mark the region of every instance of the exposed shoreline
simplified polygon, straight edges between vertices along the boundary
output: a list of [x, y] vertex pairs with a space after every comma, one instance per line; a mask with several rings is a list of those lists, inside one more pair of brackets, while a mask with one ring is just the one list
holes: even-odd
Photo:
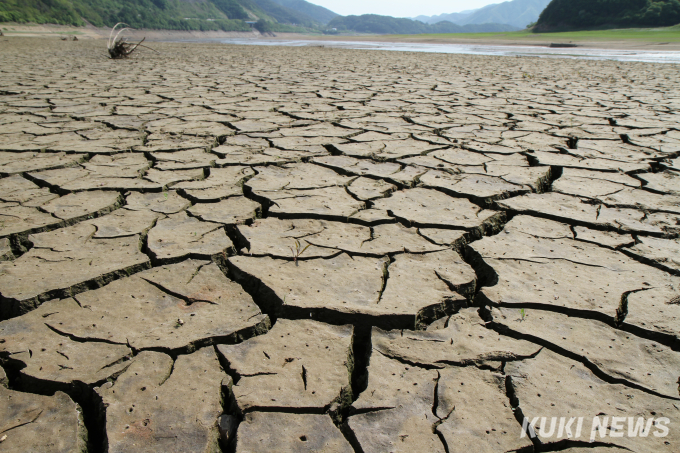
[[573, 41], [556, 37], [552, 37], [548, 34], [538, 34], [530, 39], [509, 39], [479, 38], [459, 37], [445, 38], [433, 37], [426, 35], [415, 35], [411, 36], [397, 35], [332, 36], [322, 36], [318, 37], [308, 35], [279, 33], [274, 39], [288, 39], [336, 41], [359, 41], [409, 43], [432, 44], [451, 44], [509, 46], [526, 46], [547, 47], [552, 43], [573, 43], [582, 48], [605, 49], [655, 50], [680, 51], [680, 43], [670, 43], [648, 42], [636, 40], [616, 41]]
[[[110, 32], [110, 28], [96, 27], [89, 24], [83, 27], [79, 27], [50, 24], [30, 24], [0, 23], [0, 27], [3, 31], [6, 37], [53, 37], [76, 36], [80, 39], [108, 39]], [[254, 30], [250, 32], [201, 31], [162, 30], [138, 29], [126, 31], [126, 36], [135, 39], [146, 38], [147, 41], [162, 41], [195, 40], [207, 40], [214, 39], [262, 37], [260, 33]]]
[[[537, 34], [525, 39], [510, 38], [502, 39], [491, 37], [470, 38], [469, 34], [459, 37], [434, 37], [430, 35], [320, 35], [292, 33], [277, 33], [273, 36], [264, 36], [255, 30], [249, 32], [201, 31], [162, 30], [138, 29], [126, 32], [131, 39], [145, 39], [152, 42], [177, 41], [216, 40], [234, 38], [255, 38], [275, 41], [292, 40], [308, 40], [333, 42], [344, 41], [390, 43], [449, 44], [505, 46], [549, 47], [551, 43], [575, 43], [579, 48], [621, 50], [670, 51], [680, 51], [680, 42], [656, 42], [637, 39], [623, 40], [581, 40], [575, 41], [545, 34]], [[76, 36], [80, 39], [108, 39], [110, 29], [91, 26], [78, 27], [49, 24], [26, 24], [0, 23], [0, 27], [7, 37], [51, 37]]]

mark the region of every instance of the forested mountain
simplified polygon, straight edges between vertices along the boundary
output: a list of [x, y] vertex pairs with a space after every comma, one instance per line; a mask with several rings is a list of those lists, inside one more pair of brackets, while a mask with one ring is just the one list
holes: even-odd
[[[516, 0], [473, 12], [472, 17], [488, 9], [487, 22], [457, 24], [447, 21], [429, 24], [409, 19], [378, 15], [340, 16], [327, 9], [302, 0], [0, 0], [0, 22], [21, 22], [54, 23], [68, 25], [85, 25], [86, 21], [98, 27], [110, 27], [119, 22], [123, 22], [134, 28], [192, 30], [250, 31], [251, 27], [245, 21], [256, 22], [255, 28], [263, 32], [282, 31], [326, 30], [334, 28], [341, 32], [352, 32], [386, 34], [461, 33], [513, 31], [524, 27], [527, 23], [517, 26], [500, 23], [513, 14], [521, 16], [521, 6], [548, 0]], [[515, 5], [510, 10], [508, 5]]]
[[553, 0], [540, 15], [535, 31], [620, 27], [651, 27], [675, 25], [680, 23], [680, 0]]
[[301, 25], [308, 27], [314, 27], [320, 24], [307, 14], [294, 10], [290, 9], [272, 0], [238, 0], [244, 8], [263, 18], [262, 13], [269, 18], [273, 18], [276, 23]]
[[[259, 21], [258, 27], [265, 27], [272, 30], [296, 31], [289, 26], [296, 25], [315, 29], [321, 25], [321, 21], [314, 19], [312, 15], [285, 6], [280, 3], [291, 0], [102, 0], [0, 0], [0, 22], [23, 22], [52, 23], [68, 25], [84, 25], [86, 21], [96, 26], [112, 26], [121, 21], [135, 28], [196, 30], [225, 30], [248, 31], [251, 27], [244, 21]], [[297, 6], [304, 7], [304, 0], [295, 0]]]
[[339, 15], [328, 9], [311, 3], [304, 0], [272, 0], [275, 2], [285, 7], [305, 14], [321, 24], [325, 24]]
[[389, 16], [385, 16], [368, 14], [359, 16], [341, 16], [337, 17], [328, 23], [328, 27], [337, 28], [338, 31], [351, 31], [363, 33], [390, 34], [412, 34], [435, 33], [469, 33], [511, 31], [519, 29], [510, 25], [502, 24], [479, 24], [461, 26], [446, 21], [431, 25], [405, 18], [396, 18]]
[[419, 16], [413, 19], [427, 23], [434, 24], [440, 21], [448, 21], [459, 25], [497, 23], [512, 25], [519, 28], [524, 28], [528, 25], [537, 21], [540, 14], [550, 2], [550, 0], [513, 0], [497, 4], [492, 4], [476, 10], [464, 11], [459, 13], [443, 14], [436, 16]]

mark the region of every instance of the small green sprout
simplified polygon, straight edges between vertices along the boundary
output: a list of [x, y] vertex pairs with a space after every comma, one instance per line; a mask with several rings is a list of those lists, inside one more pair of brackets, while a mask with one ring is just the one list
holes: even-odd
[[524, 321], [526, 317], [526, 309], [522, 308], [520, 311], [521, 321]]
[[306, 244], [308, 245], [303, 248], [302, 247], [300, 241], [296, 239], [295, 242], [295, 247], [289, 247], [292, 253], [295, 264], [297, 265], [297, 259], [312, 245], [310, 244]]

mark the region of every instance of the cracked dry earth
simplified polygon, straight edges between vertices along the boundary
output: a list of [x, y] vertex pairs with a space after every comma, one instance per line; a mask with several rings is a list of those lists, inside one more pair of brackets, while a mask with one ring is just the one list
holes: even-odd
[[[57, 42], [27, 39], [4, 41], [0, 83], [0, 447], [3, 452], [462, 452], [679, 452], [680, 446], [680, 100], [677, 69], [674, 65], [402, 53], [314, 48], [275, 48], [196, 44], [153, 44], [160, 53], [140, 52], [125, 62], [106, 60], [102, 42]], [[569, 438], [536, 427], [537, 437], [521, 436], [524, 417], [585, 417], [583, 434]], [[669, 419], [668, 436], [619, 436], [612, 417]], [[590, 419], [608, 416], [602, 435], [590, 444]]]

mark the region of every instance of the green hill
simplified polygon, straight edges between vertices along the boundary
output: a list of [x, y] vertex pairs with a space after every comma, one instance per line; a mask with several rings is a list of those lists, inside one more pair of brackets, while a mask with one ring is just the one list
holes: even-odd
[[119, 22], [123, 22], [135, 28], [193, 30], [249, 31], [251, 27], [244, 21], [258, 21], [257, 28], [269, 31], [301, 31], [305, 29], [317, 29], [322, 24], [308, 14], [289, 8], [271, 0], [0, 0], [0, 22], [19, 22], [50, 23], [81, 26], [87, 22], [100, 27], [106, 26], [110, 27]]
[[680, 0], [553, 0], [541, 14], [533, 31], [548, 31], [622, 27], [658, 27], [674, 25], [680, 23]]
[[70, 1], [60, 0], [2, 0], [0, 3], [0, 22], [18, 22], [53, 23], [67, 25], [84, 25], [84, 23]]
[[308, 2], [304, 0], [272, 0], [275, 2], [289, 9], [297, 11], [306, 14], [314, 20], [322, 24], [326, 24], [331, 20], [339, 15], [328, 9]]
[[414, 20], [369, 14], [358, 16], [340, 16], [335, 18], [328, 23], [328, 28], [335, 28], [339, 31], [351, 31], [363, 33], [388, 34], [419, 34], [442, 33], [468, 33], [514, 31], [520, 28], [504, 24], [478, 24], [461, 26], [445, 21], [430, 25]]
[[[313, 18], [306, 14], [298, 11], [287, 8], [271, 0], [239, 0], [242, 4], [252, 11], [256, 12], [258, 16], [264, 15], [274, 19], [275, 22], [285, 24], [291, 24], [300, 25], [308, 27], [314, 27], [319, 25]], [[257, 13], [259, 9], [259, 15]]]

